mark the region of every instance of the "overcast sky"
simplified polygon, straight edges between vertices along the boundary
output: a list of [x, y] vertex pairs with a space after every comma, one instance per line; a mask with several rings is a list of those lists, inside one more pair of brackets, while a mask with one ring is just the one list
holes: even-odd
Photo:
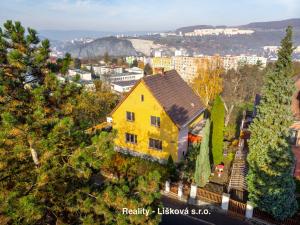
[[204, 24], [215, 25], [239, 25], [251, 22], [269, 21], [300, 17], [300, 0], [0, 0], [0, 24], [9, 19], [21, 21], [23, 25], [32, 27], [38, 30], [46, 29], [65, 30], [86, 30], [109, 31], [147, 31], [170, 30], [183, 26]]

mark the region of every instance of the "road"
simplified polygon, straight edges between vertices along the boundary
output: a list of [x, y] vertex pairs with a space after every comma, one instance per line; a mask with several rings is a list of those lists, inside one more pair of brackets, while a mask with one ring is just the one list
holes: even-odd
[[[162, 221], [160, 225], [214, 225], [249, 225], [249, 223], [229, 216], [217, 210], [215, 210], [208, 206], [200, 206], [202, 207], [194, 206], [189, 206], [185, 203], [181, 201], [171, 198], [164, 196], [163, 195], [162, 200], [164, 208], [181, 209], [187, 209], [189, 213], [185, 215], [184, 214], [174, 215], [162, 215]], [[200, 215], [192, 215], [193, 208], [197, 213], [199, 209], [202, 209]], [[202, 210], [206, 209], [206, 211]]]

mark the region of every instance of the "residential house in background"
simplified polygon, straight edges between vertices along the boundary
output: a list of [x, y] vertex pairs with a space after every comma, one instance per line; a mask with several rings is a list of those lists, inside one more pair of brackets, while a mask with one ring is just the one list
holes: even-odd
[[112, 90], [117, 93], [125, 93], [130, 91], [133, 86], [134, 86], [137, 81], [138, 80], [130, 80], [126, 81], [119, 81], [111, 82], [111, 90]]
[[111, 114], [112, 128], [117, 130], [117, 136], [115, 139], [115, 147], [117, 151], [125, 152], [135, 156], [139, 156], [153, 160], [156, 160], [162, 163], [166, 161], [170, 155], [176, 163], [180, 160], [187, 154], [189, 131], [194, 130], [199, 124], [203, 124], [203, 119], [205, 108], [199, 98], [187, 84], [182, 79], [175, 70], [173, 70], [160, 74], [147, 76], [138, 81], [136, 85], [131, 90], [116, 107]]
[[72, 77], [76, 77], [74, 76], [79, 75], [80, 79], [84, 81], [90, 81], [92, 80], [92, 76], [91, 72], [85, 71], [78, 69], [69, 69], [68, 71], [68, 75]]
[[144, 73], [142, 71], [141, 73], [129, 72], [125, 71], [125, 72], [117, 74], [116, 73], [108, 74], [101, 76], [101, 80], [102, 80], [109, 83], [121, 81], [131, 81], [136, 80], [134, 81], [141, 79], [144, 75]]

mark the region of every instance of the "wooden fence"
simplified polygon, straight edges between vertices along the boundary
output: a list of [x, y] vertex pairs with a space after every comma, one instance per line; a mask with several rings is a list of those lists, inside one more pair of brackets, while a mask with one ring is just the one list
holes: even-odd
[[244, 218], [243, 217], [245, 216], [246, 210], [246, 204], [245, 204], [241, 202], [230, 199], [229, 202], [228, 210], [230, 214], [232, 214], [236, 216]]
[[200, 188], [198, 188], [197, 191], [197, 198], [203, 201], [213, 203], [219, 205], [221, 205], [222, 199], [222, 195], [208, 191], [204, 189]]
[[[253, 212], [253, 217], [273, 224], [280, 225], [300, 225], [300, 213], [295, 216], [291, 218], [285, 219], [284, 221], [280, 221], [276, 220], [269, 214], [265, 212], [261, 211], [256, 208], [255, 208]], [[222, 202], [222, 195], [217, 193], [212, 192], [202, 188], [197, 188], [197, 193], [196, 198], [199, 200], [221, 206]], [[244, 219], [245, 217], [247, 205], [245, 203], [231, 199], [229, 199], [228, 209], [228, 213], [231, 215], [235, 217], [240, 217], [238, 218]], [[182, 185], [182, 198], [184, 199], [188, 199], [190, 195], [190, 184], [185, 183], [183, 184]], [[171, 183], [170, 186], [170, 192], [174, 197], [179, 195], [178, 194], [179, 183]]]

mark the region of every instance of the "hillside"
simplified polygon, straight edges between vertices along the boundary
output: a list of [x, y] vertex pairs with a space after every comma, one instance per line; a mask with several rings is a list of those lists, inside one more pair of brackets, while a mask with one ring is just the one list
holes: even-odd
[[128, 39], [132, 44], [136, 51], [140, 52], [145, 55], [147, 55], [147, 56], [151, 54], [151, 50], [154, 49], [158, 49], [162, 46], [158, 44], [154, 44], [154, 42], [149, 40], [137, 39], [137, 38], [135, 39], [131, 38], [133, 39]]
[[130, 41], [124, 39], [120, 39], [115, 37], [104, 37], [106, 38], [102, 38], [96, 39], [88, 43], [71, 43], [67, 44], [62, 47], [62, 51], [67, 52], [69, 52], [73, 57], [86, 58], [99, 56], [103, 56], [107, 51], [109, 55], [113, 56], [117, 56], [136, 55], [137, 53], [132, 44]]
[[[232, 55], [239, 54], [251, 54], [264, 55], [263, 46], [278, 46], [285, 33], [285, 28], [289, 25], [293, 25], [293, 41], [296, 46], [300, 45], [300, 18], [279, 21], [261, 22], [255, 22], [239, 26], [237, 28], [254, 30], [255, 32], [250, 35], [235, 35], [231, 36], [221, 35], [213, 35], [190, 37], [177, 35], [173, 36], [155, 34], [151, 35], [141, 35], [137, 37], [130, 36], [125, 38], [108, 37], [95, 39], [89, 38], [74, 39], [71, 41], [51, 41], [52, 46], [58, 51], [63, 53], [70, 52], [73, 57], [88, 58], [90, 57], [101, 56], [106, 52], [113, 56], [121, 56], [136, 55], [139, 53], [149, 56], [156, 49], [163, 49], [166, 55], [173, 55], [175, 50], [182, 48], [191, 54], [206, 54], [210, 55], [215, 54], [225, 55], [228, 54]], [[217, 28], [223, 28], [228, 26], [195, 25], [195, 26], [180, 27], [174, 31], [178, 34], [180, 32], [184, 33], [193, 31], [194, 29]]]
[[300, 29], [300, 18], [296, 18], [294, 19], [290, 19], [279, 21], [260, 22], [255, 22], [240, 26], [239, 27], [239, 28], [256, 29], [270, 30], [279, 29], [284, 29], [288, 26], [292, 26], [295, 29]]
[[[285, 28], [290, 25], [293, 26], [293, 41], [296, 46], [300, 45], [300, 18], [296, 19], [291, 19], [279, 21], [259, 22], [250, 23], [245, 25], [237, 26], [237, 28], [254, 30], [254, 33], [250, 35], [236, 35], [230, 36], [222, 35], [213, 35], [189, 37], [187, 36], [168, 36], [164, 37], [160, 36], [152, 36], [147, 39], [152, 40], [157, 44], [167, 46], [170, 48], [174, 47], [178, 49], [181, 48], [185, 49], [191, 54], [206, 54], [210, 55], [215, 54], [225, 55], [246, 54], [251, 54], [264, 55], [265, 53], [263, 49], [264, 46], [278, 46], [285, 33]], [[196, 26], [181, 27], [174, 31], [178, 34], [181, 33], [191, 32], [195, 29], [220, 28], [229, 27], [227, 26], [194, 25]]]

